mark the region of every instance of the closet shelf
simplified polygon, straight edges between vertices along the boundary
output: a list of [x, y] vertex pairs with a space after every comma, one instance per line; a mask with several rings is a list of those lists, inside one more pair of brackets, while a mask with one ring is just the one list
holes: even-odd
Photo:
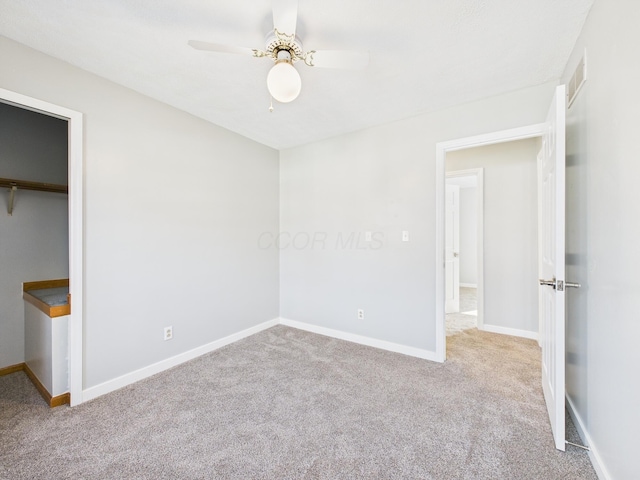
[[8, 215], [12, 215], [15, 194], [18, 189], [51, 192], [68, 194], [68, 186], [62, 185], [39, 182], [34, 182], [14, 179], [0, 178], [0, 187], [6, 188], [10, 188], [10, 194], [8, 208]]

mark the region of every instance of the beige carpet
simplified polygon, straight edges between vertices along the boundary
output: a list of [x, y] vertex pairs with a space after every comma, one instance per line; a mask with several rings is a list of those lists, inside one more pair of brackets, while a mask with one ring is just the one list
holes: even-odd
[[571, 447], [565, 454], [554, 449], [540, 386], [539, 352], [536, 342], [470, 330], [448, 338], [448, 362], [440, 364], [362, 346], [285, 327], [277, 326], [156, 376], [74, 408], [60, 407], [50, 411], [21, 372], [0, 378], [0, 479], [469, 479], [596, 479], [585, 452]]

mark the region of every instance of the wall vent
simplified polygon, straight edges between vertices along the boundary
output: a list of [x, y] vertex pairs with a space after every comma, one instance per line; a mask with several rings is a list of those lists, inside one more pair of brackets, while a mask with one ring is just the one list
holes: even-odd
[[567, 95], [568, 97], [568, 108], [570, 108], [585, 82], [587, 77], [586, 56], [586, 49], [584, 53], [580, 60], [576, 69], [569, 82]]

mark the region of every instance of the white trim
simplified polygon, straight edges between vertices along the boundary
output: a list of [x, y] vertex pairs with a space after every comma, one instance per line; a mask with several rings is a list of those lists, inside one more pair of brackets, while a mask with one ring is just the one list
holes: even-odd
[[435, 182], [435, 221], [436, 225], [435, 252], [435, 312], [436, 334], [436, 350], [435, 355], [438, 361], [444, 362], [446, 357], [446, 338], [444, 304], [444, 219], [445, 161], [447, 152], [488, 145], [542, 136], [545, 130], [545, 123], [533, 125], [448, 141], [436, 143]]
[[600, 455], [591, 438], [585, 425], [569, 395], [565, 395], [567, 409], [577, 430], [580, 437], [585, 445], [589, 447], [588, 455], [595, 470], [600, 480], [611, 480], [612, 476], [608, 472], [603, 463]]
[[507, 142], [542, 136], [546, 128], [546, 123], [540, 123], [532, 125], [494, 132], [442, 142], [439, 142], [436, 146], [436, 150], [441, 149], [445, 152], [448, 152]]
[[482, 328], [478, 329], [488, 332], [519, 337], [538, 341], [538, 332], [535, 332], [505, 327], [493, 325], [484, 324]]
[[83, 401], [87, 401], [119, 389], [181, 364], [277, 325], [282, 325], [355, 343], [432, 361], [438, 361], [434, 352], [336, 330], [283, 318], [277, 318], [207, 344], [131, 372], [89, 388], [83, 391]]
[[158, 362], [89, 388], [83, 391], [83, 401], [87, 401], [119, 389], [186, 362], [277, 325], [282, 325], [359, 344], [433, 361], [437, 361], [434, 352], [420, 349], [326, 328], [282, 318], [277, 318], [207, 344]]
[[569, 395], [565, 393], [565, 397], [567, 404], [567, 410], [568, 410], [575, 427], [584, 445], [588, 447], [591, 444], [587, 441], [588, 435], [586, 429], [583, 422], [581, 418], [578, 414], [574, 405]]
[[0, 88], [0, 100], [29, 110], [36, 111], [68, 121], [68, 181], [69, 195], [68, 199], [69, 211], [69, 269], [70, 291], [72, 302], [71, 313], [69, 317], [69, 382], [72, 406], [82, 403], [83, 371], [83, 304], [84, 268], [83, 264], [84, 254], [83, 203], [83, 117], [82, 113], [4, 89]]
[[280, 324], [286, 326], [330, 337], [372, 347], [432, 361], [438, 361], [435, 352], [372, 338], [337, 330], [327, 328], [284, 318], [280, 318]]
[[478, 284], [466, 283], [459, 283], [460, 287], [467, 288], [478, 288]]
[[278, 325], [279, 319], [276, 318], [228, 336], [193, 349], [134, 371], [87, 389], [83, 390], [83, 397], [84, 401], [88, 401], [126, 386], [206, 354], [272, 327]]

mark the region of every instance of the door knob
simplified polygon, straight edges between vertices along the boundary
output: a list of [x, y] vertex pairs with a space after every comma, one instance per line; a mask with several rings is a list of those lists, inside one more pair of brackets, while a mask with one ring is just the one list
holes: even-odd
[[539, 279], [539, 284], [545, 286], [550, 286], [554, 288], [555, 290], [556, 286], [556, 282], [555, 278], [551, 280], [547, 280]]
[[556, 281], [555, 277], [553, 280], [547, 280], [539, 279], [539, 285], [550, 286], [559, 291], [564, 291], [565, 288], [580, 288], [582, 284], [570, 282], [557, 281]]
[[460, 255], [459, 254], [458, 252], [453, 252], [453, 257], [456, 258]]

